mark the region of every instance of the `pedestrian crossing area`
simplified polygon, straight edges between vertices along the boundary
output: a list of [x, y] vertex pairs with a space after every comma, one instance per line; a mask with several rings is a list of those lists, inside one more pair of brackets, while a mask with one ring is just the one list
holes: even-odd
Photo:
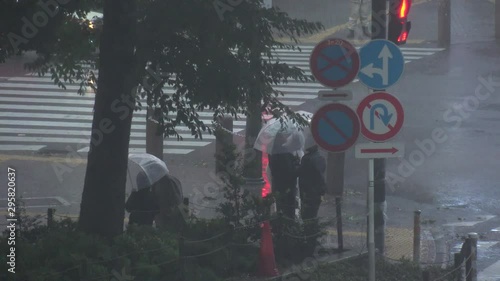
[[[25, 151], [35, 152], [43, 150], [67, 150], [68, 147], [79, 152], [86, 152], [90, 142], [94, 100], [94, 93], [90, 90], [83, 96], [78, 95], [79, 84], [66, 84], [66, 90], [57, 87], [48, 75], [41, 77], [34, 75], [27, 75], [22, 77], [0, 77], [0, 151]], [[278, 99], [285, 104], [293, 108], [297, 108], [308, 100], [316, 98], [318, 91], [328, 89], [315, 82], [305, 83], [294, 81], [276, 86], [273, 88], [285, 94]], [[176, 128], [183, 140], [168, 137], [164, 141], [164, 154], [188, 154], [211, 143], [216, 139], [213, 135], [203, 134], [203, 140], [193, 138], [187, 127], [181, 126]], [[273, 59], [302, 69], [306, 75], [311, 75], [309, 67], [309, 57], [314, 46], [300, 46], [302, 53], [297, 50], [276, 50]], [[146, 110], [134, 111], [130, 144], [130, 152], [135, 153], [145, 152], [146, 148], [145, 134], [146, 130]], [[433, 48], [415, 48], [401, 48], [406, 63], [430, 56], [445, 49]], [[237, 134], [245, 129], [245, 116], [241, 116], [234, 123], [233, 131]], [[198, 113], [205, 124], [211, 124], [213, 112], [206, 111]], [[175, 93], [173, 88], [164, 88], [165, 93]]]

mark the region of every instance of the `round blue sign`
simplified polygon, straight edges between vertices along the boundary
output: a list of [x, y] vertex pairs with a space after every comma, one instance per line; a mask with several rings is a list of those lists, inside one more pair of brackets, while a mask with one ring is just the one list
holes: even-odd
[[331, 152], [339, 152], [344, 151], [351, 147], [357, 141], [360, 131], [360, 123], [358, 117], [354, 111], [346, 105], [333, 103], [334, 104], [329, 104], [321, 108], [316, 112], [311, 121], [311, 131], [314, 139], [320, 147]]
[[383, 90], [397, 83], [401, 77], [404, 70], [405, 61], [402, 53], [400, 49], [397, 45], [390, 41], [381, 39], [371, 41], [359, 49], [359, 53], [361, 64], [358, 76], [359, 80], [368, 87], [375, 90]]

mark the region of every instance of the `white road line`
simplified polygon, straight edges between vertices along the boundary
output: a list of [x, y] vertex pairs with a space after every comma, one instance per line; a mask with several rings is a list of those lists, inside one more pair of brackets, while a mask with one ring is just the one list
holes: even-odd
[[[0, 94], [9, 95], [16, 95], [33, 96], [56, 97], [58, 98], [63, 97], [71, 98], [67, 100], [81, 101], [88, 100], [94, 101], [96, 95], [92, 94], [87, 94], [83, 96], [79, 95], [75, 92], [60, 92], [56, 91], [52, 92], [48, 91], [43, 91], [37, 92], [30, 90], [31, 91], [21, 90], [10, 90], [0, 89]], [[303, 87], [297, 88], [290, 85], [274, 86], [272, 89], [285, 92], [297, 92], [305, 90], [321, 90], [325, 88], [318, 84], [312, 84], [315, 86], [309, 87], [303, 86], [298, 83], [294, 83]], [[28, 101], [33, 100], [31, 99], [22, 98]], [[10, 97], [4, 97], [7, 98], [14, 99], [16, 98]], [[141, 101], [145, 102], [147, 100], [143, 99]], [[52, 101], [52, 99], [48, 99], [48, 101]], [[15, 99], [11, 101], [16, 101]]]
[[[45, 137], [24, 137], [10, 136], [6, 137], [4, 136], [0, 136], [0, 141], [8, 142], [16, 142], [23, 143], [21, 142], [27, 143], [25, 142], [34, 143], [89, 143], [91, 140], [84, 138], [67, 138]], [[164, 140], [164, 145], [181, 146], [190, 146], [199, 147], [206, 146], [212, 142], [196, 141], [176, 141]], [[145, 139], [140, 140], [130, 140], [130, 145], [145, 145]]]
[[[190, 153], [194, 151], [194, 149], [188, 149], [170, 148], [164, 148], [163, 151], [164, 154], [186, 154]], [[130, 147], [129, 149], [129, 153], [144, 153], [146, 152], [146, 148], [144, 147], [139, 147], [141, 148], [135, 147]], [[89, 149], [88, 146], [87, 148], [83, 148], [77, 151], [80, 153], [88, 153]]]
[[25, 97], [18, 98], [4, 97], [0, 97], [0, 102], [5, 102], [18, 103], [22, 102], [27, 103], [33, 103], [52, 104], [83, 105], [89, 105], [93, 106], [94, 104], [94, 100], [86, 99], [54, 99], [32, 98], [23, 98]]
[[[32, 145], [0, 145], [0, 151], [38, 151], [43, 148], [47, 146], [46, 145], [40, 146], [41, 145], [36, 146]], [[190, 153], [194, 151], [194, 149], [169, 148], [164, 148], [163, 150], [164, 154], [186, 154]], [[145, 153], [147, 148], [143, 147], [135, 147], [131, 146], [129, 149], [130, 154], [131, 153]], [[88, 147], [78, 150], [79, 153], [88, 153], [89, 149]]]
[[[93, 113], [93, 109], [90, 107], [64, 107], [56, 106], [34, 105], [21, 105], [13, 104], [15, 105], [0, 104], [0, 109], [4, 109], [9, 110], [9, 109], [18, 110], [30, 110], [39, 111], [58, 112], [56, 111], [63, 112], [72, 112]], [[134, 112], [134, 114], [144, 115], [147, 113], [140, 111], [136, 111], [138, 112]]]
[[[64, 129], [60, 130], [48, 129], [36, 129], [28, 128], [30, 129], [10, 128], [0, 128], [0, 133], [9, 134], [17, 134], [21, 137], [33, 135], [57, 135], [80, 136], [90, 136], [90, 130], [70, 130]], [[144, 125], [143, 130], [133, 130], [131, 133], [131, 138], [143, 138], [146, 136], [145, 131], [146, 129]], [[178, 134], [184, 139], [190, 139], [198, 141], [195, 137], [190, 134]], [[203, 140], [215, 140], [215, 136], [207, 134], [203, 136]], [[170, 136], [170, 140], [175, 140], [177, 136]]]
[[[4, 77], [12, 82], [28, 82], [39, 83], [41, 82], [52, 83], [50, 75], [45, 77]], [[272, 86], [281, 86], [286, 87], [290, 86], [295, 87], [295, 86], [302, 87], [318, 87], [318, 83], [299, 83], [290, 82], [288, 83], [281, 83], [277, 85]], [[63, 93], [69, 93], [73, 95], [80, 96], [76, 92], [70, 91], [60, 91]], [[10, 90], [0, 89], [0, 94], [9, 94]], [[93, 92], [88, 94], [88, 96], [94, 97]], [[54, 89], [61, 89], [54, 85], [53, 84]], [[26, 92], [32, 92], [30, 91], [19, 91], [19, 93]], [[75, 86], [76, 84], [72, 84], [68, 83], [67, 85], [71, 85]], [[21, 85], [17, 88], [22, 88], [22, 84], [18, 84]], [[2, 84], [0, 81], [0, 87]]]
[[488, 215], [486, 216], [482, 216], [482, 220], [476, 221], [465, 221], [453, 223], [444, 224], [443, 226], [456, 227], [470, 227], [480, 223], [482, 223], [492, 219], [496, 217], [497, 216], [492, 215]]
[[290, 101], [284, 100], [286, 101], [281, 101], [284, 105], [289, 106], [298, 106], [303, 104], [305, 102], [303, 101]]
[[[277, 56], [272, 60], [279, 60], [280, 63], [286, 63], [289, 65], [294, 66], [298, 65], [307, 66], [307, 70], [309, 67], [310, 55], [306, 55], [298, 57], [281, 56]], [[407, 54], [402, 54], [405, 59], [417, 60], [423, 58], [422, 56], [415, 56], [418, 55], [424, 55], [426, 54], [415, 53], [411, 55], [411, 56]], [[429, 53], [432, 54], [434, 53]], [[300, 61], [301, 63], [298, 62]]]
[[[62, 120], [61, 122], [71, 124], [77, 123], [78, 124], [83, 123], [77, 121], [81, 120], [93, 120], [93, 115], [87, 115], [86, 116], [80, 115], [74, 115], [75, 118], [69, 118], [68, 115], [63, 114], [55, 115], [59, 117], [55, 119], [54, 115], [44, 114], [19, 113], [12, 114], [5, 117], [33, 117], [38, 116], [38, 118], [42, 118]], [[10, 120], [13, 122], [10, 124], [3, 124], [6, 125], [13, 125], [22, 126], [28, 120], [0, 119], [2, 122], [6, 122]], [[133, 116], [133, 123], [143, 123], [142, 126], [145, 126], [146, 120], [145, 116]], [[233, 121], [233, 126], [238, 127], [240, 126], [244, 127], [247, 123], [244, 121]], [[198, 119], [203, 122], [207, 125], [211, 125], [212, 119], [206, 119], [200, 118], [202, 119]], [[45, 123], [51, 124], [52, 121], [40, 121]], [[4, 113], [1, 113], [0, 117], [3, 117]], [[68, 122], [69, 119], [73, 122]]]
[[32, 151], [37, 151], [44, 147], [45, 146], [35, 145], [12, 145], [0, 144], [0, 151], [17, 151], [21, 150]]
[[[78, 97], [77, 91], [81, 88], [79, 86], [73, 85], [65, 85], [66, 89], [64, 89], [55, 85], [45, 84], [30, 84], [32, 83], [27, 84], [13, 83], [0, 83], [0, 88], [15, 88], [28, 89], [32, 89], [43, 90], [41, 89], [50, 90], [57, 90], [63, 92], [70, 93], [72, 92], [67, 90], [73, 90], [74, 96]], [[87, 95], [94, 95], [94, 90], [89, 87], [87, 87], [85, 91], [86, 96]], [[164, 88], [163, 91], [168, 94], [171, 94], [176, 92], [174, 89], [170, 88]], [[8, 90], [3, 89], [7, 92]], [[53, 92], [56, 93], [57, 95], [57, 92]]]
[[[6, 104], [0, 104], [0, 109], [13, 110], [27, 110], [36, 111], [59, 112], [71, 112], [73, 113], [78, 112], [90, 114], [93, 114], [93, 110], [92, 107], [73, 107], [57, 106], [35, 105], [28, 105]], [[213, 112], [197, 112], [200, 117], [213, 117]], [[143, 108], [143, 110], [133, 112], [134, 116], [145, 116], [147, 112]], [[241, 115], [238, 119], [243, 120], [247, 117], [241, 117]]]
[[[304, 93], [310, 93], [317, 94], [319, 90], [324, 90], [324, 88], [318, 88], [320, 87], [314, 88], [307, 88], [291, 89], [287, 88], [275, 87], [274, 90], [279, 91], [281, 91], [285, 93], [299, 92]], [[292, 96], [287, 94], [285, 96], [281, 96], [278, 98], [292, 98]], [[314, 98], [316, 97], [311, 97]]]
[[[413, 51], [432, 52], [436, 52], [446, 50], [443, 48], [430, 48], [410, 47], [399, 47], [402, 52], [409, 51]], [[297, 46], [301, 48], [302, 52], [309, 51], [310, 53], [314, 49], [315, 45], [306, 45], [302, 46]], [[283, 52], [296, 53], [300, 53], [298, 49], [294, 50], [282, 49], [274, 49], [276, 50], [272, 50], [272, 52]], [[355, 46], [356, 50], [358, 50], [363, 46]]]
[[468, 222], [462, 222], [452, 223], [444, 224], [444, 226], [451, 227], [470, 227], [475, 225], [479, 223], [481, 223], [484, 221], [470, 221]]
[[[0, 87], [5, 88], [21, 88], [42, 89], [58, 89], [65, 90], [55, 85], [43, 84], [29, 84], [9, 83], [0, 83]], [[79, 86], [73, 85], [66, 85], [66, 90], [79, 90], [80, 88]], [[86, 93], [93, 93], [93, 91], [91, 88], [87, 88]]]
[[[299, 54], [295, 54], [291, 56], [284, 55], [282, 54], [275, 54], [271, 59], [266, 56], [262, 59], [271, 60], [271, 62], [276, 62], [278, 61], [282, 63], [286, 63], [290, 65], [292, 65], [296, 63], [296, 61], [305, 61], [309, 62], [311, 53], [303, 53]], [[423, 57], [424, 56], [428, 56], [434, 54], [434, 52], [403, 52], [403, 57], [407, 59], [419, 59]]]
[[[38, 127], [44, 127], [67, 128], [76, 128], [91, 129], [92, 125], [91, 123], [83, 122], [61, 122], [43, 121], [21, 120], [0, 120], [0, 125], [5, 125], [21, 127], [31, 126]], [[145, 129], [145, 124], [140, 125], [136, 125], [132, 124], [132, 130]], [[189, 127], [183, 126], [177, 126], [176, 129], [178, 131], [190, 131]], [[243, 130], [243, 128], [238, 128], [238, 126], [234, 126], [237, 127], [233, 130], [236, 132]], [[210, 124], [206, 124], [207, 126]]]
[[447, 50], [444, 48], [429, 48], [411, 47], [402, 47], [400, 48], [403, 52], [408, 51], [422, 51], [437, 52]]
[[[0, 118], [4, 117], [11, 118], [36, 118], [53, 119], [74, 120], [80, 120], [93, 121], [93, 115], [80, 115], [62, 114], [42, 113], [20, 112], [0, 112]], [[133, 123], [146, 123], [146, 119], [145, 116], [141, 116], [133, 115]], [[246, 122], [238, 118], [238, 120], [233, 120], [233, 126], [245, 126]], [[212, 119], [199, 119], [205, 122], [210, 123]], [[173, 118], [176, 116], [171, 116], [169, 117]]]
[[[284, 93], [287, 98], [290, 99], [295, 99], [308, 100], [317, 98], [317, 94], [319, 90], [315, 90], [303, 91], [298, 90], [295, 92], [303, 93], [301, 94], [291, 94], [288, 92]], [[279, 96], [278, 99], [282, 98], [282, 96]]]
[[20, 90], [6, 89], [0, 89], [0, 94], [5, 95], [12, 95], [35, 96], [56, 97], [60, 98], [61, 97], [70, 98], [74, 100], [95, 100], [95, 93], [86, 93], [84, 96], [80, 95], [75, 91], [53, 91], [56, 89], [49, 89], [49, 91]]

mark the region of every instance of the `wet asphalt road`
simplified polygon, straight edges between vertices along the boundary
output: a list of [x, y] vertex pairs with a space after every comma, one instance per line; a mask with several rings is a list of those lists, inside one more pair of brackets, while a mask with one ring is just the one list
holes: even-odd
[[[492, 36], [480, 34], [470, 40], [465, 36], [448, 50], [406, 65], [405, 72], [398, 84], [386, 90], [401, 101], [405, 110], [405, 123], [402, 131], [393, 141], [404, 142], [406, 151], [404, 160], [392, 159], [387, 161], [388, 180], [388, 208], [389, 224], [411, 227], [414, 209], [422, 209], [422, 220], [436, 221], [425, 226], [431, 228], [444, 254], [439, 258], [446, 260], [450, 249], [460, 242], [462, 236], [470, 232], [480, 233], [482, 241], [500, 241], [500, 234], [491, 230], [500, 227], [500, 116], [500, 43], [489, 40]], [[30, 196], [59, 195], [70, 200], [73, 205], [67, 211], [77, 212], [85, 170], [84, 164], [72, 167], [62, 180], [54, 180], [54, 162], [37, 162], [13, 160], [1, 163], [0, 177], [5, 178], [5, 166], [14, 165], [19, 171], [19, 184], [28, 188]], [[211, 180], [209, 174], [213, 169], [213, 144], [186, 156], [173, 156], [166, 159], [173, 173], [186, 180], [188, 187], [192, 182], [202, 186]], [[346, 152], [346, 187], [364, 193], [367, 182], [367, 160], [354, 159], [354, 150]], [[479, 269], [484, 269], [500, 259], [500, 249], [498, 243], [480, 252]], [[348, 86], [354, 93], [354, 100], [345, 104], [355, 107], [370, 91], [359, 83]], [[301, 106], [301, 110], [313, 112], [326, 103], [314, 99]], [[471, 222], [472, 226], [442, 226], [464, 221]], [[484, 216], [497, 216], [490, 219], [483, 222]], [[361, 138], [358, 142], [368, 142]], [[242, 140], [235, 136], [237, 142]]]

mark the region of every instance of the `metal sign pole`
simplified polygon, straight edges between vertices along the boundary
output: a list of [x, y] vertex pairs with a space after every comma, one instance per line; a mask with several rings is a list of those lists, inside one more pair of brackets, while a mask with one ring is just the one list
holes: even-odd
[[369, 258], [369, 281], [375, 281], [375, 252], [374, 229], [374, 220], [375, 222], [374, 215], [374, 159], [369, 159], [369, 180], [368, 195], [369, 215], [369, 219], [368, 234], [369, 238], [368, 240], [369, 246], [368, 244]]

